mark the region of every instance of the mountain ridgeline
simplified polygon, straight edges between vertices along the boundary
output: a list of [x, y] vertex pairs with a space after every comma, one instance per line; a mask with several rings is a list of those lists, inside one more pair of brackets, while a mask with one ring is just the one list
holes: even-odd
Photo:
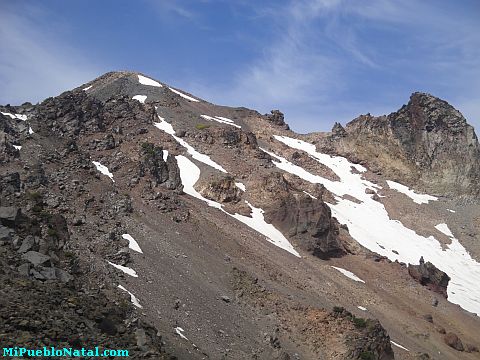
[[386, 116], [362, 115], [344, 126], [336, 123], [331, 132], [300, 135], [291, 130], [279, 109], [263, 115], [254, 110], [215, 105], [137, 72], [110, 72], [82, 86], [34, 105], [0, 106], [0, 258], [2, 346], [36, 348], [51, 346], [129, 349], [132, 359], [474, 359], [478, 354], [480, 287], [476, 280], [480, 274], [480, 147], [475, 132], [458, 110], [442, 100], [423, 93], [414, 93], [404, 107]]

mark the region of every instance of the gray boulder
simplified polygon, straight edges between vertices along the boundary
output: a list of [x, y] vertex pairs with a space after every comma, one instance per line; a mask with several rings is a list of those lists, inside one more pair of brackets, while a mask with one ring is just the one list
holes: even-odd
[[10, 206], [6, 207], [0, 207], [0, 222], [5, 226], [12, 228], [14, 227], [17, 220], [20, 214], [20, 209], [16, 207]]
[[28, 252], [22, 255], [22, 258], [28, 261], [34, 265], [34, 266], [38, 266], [44, 264], [49, 261], [50, 261], [50, 256], [34, 251], [28, 251]]

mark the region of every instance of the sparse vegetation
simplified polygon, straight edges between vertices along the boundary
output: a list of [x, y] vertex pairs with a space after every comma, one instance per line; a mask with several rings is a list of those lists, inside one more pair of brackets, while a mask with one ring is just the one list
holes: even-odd
[[360, 353], [360, 359], [363, 360], [374, 360], [375, 358], [374, 354], [372, 352], [368, 351], [364, 351]]
[[353, 317], [352, 320], [354, 324], [357, 328], [365, 328], [367, 324], [367, 321], [365, 319], [361, 318]]
[[37, 202], [41, 201], [43, 197], [41, 193], [35, 191], [33, 192], [28, 192], [26, 195], [28, 199], [33, 201]]
[[201, 124], [196, 124], [195, 128], [196, 127], [199, 130], [203, 130], [209, 128], [210, 126], [209, 124], [205, 124], [199, 123]]
[[58, 234], [56, 230], [51, 228], [50, 227], [47, 231], [48, 236], [54, 237], [58, 237]]
[[32, 212], [37, 215], [38, 215], [42, 216], [41, 215], [43, 211], [43, 206], [41, 204], [37, 204], [32, 207]]
[[333, 308], [333, 312], [337, 313], [341, 313], [345, 310], [344, 309], [343, 307], [335, 306]]
[[153, 156], [155, 153], [155, 149], [154, 144], [146, 142], [145, 142], [141, 144], [142, 150], [144, 153]]

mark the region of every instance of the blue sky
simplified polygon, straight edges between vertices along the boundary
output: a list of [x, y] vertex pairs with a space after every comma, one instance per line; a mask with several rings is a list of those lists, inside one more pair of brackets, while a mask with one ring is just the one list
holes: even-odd
[[36, 102], [77, 86], [111, 70], [132, 70], [139, 71], [212, 102], [225, 105], [250, 107], [264, 113], [277, 108], [285, 113], [287, 122], [298, 132], [329, 130], [335, 121], [345, 123], [357, 116], [369, 112], [375, 115], [391, 113], [407, 102], [412, 91], [424, 91], [445, 99], [460, 110], [471, 124], [480, 130], [480, 0], [451, 1], [441, 0], [291, 0], [264, 1], [230, 0], [68, 0], [0, 0], [0, 103], [18, 104], [27, 101]]

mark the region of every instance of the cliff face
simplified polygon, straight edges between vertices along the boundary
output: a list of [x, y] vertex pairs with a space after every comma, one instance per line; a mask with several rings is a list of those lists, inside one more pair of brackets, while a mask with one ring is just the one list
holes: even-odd
[[368, 114], [358, 117], [341, 129], [337, 125], [328, 141], [328, 145], [337, 152], [364, 163], [372, 170], [420, 189], [440, 194], [479, 196], [480, 192], [480, 147], [473, 127], [468, 124], [460, 112], [445, 101], [424, 93], [413, 93], [407, 105], [387, 116], [374, 117]]

